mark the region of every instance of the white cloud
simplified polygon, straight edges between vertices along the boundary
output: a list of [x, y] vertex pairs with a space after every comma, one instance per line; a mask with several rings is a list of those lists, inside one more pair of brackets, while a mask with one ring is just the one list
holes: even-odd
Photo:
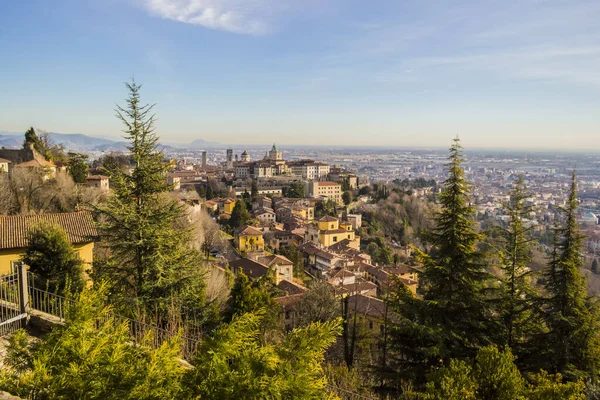
[[199, 25], [210, 29], [223, 30], [243, 34], [260, 35], [271, 31], [274, 13], [280, 9], [266, 0], [136, 0], [136, 2], [153, 15], [163, 18], [190, 24]]

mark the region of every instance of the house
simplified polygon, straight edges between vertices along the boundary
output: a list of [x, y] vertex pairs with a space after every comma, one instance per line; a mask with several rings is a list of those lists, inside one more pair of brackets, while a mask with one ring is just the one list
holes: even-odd
[[6, 159], [0, 158], [0, 173], [3, 172], [8, 172], [9, 170], [9, 166], [11, 163], [11, 161]]
[[215, 201], [211, 200], [207, 200], [204, 204], [205, 209], [210, 213], [216, 213], [218, 209], [218, 203]]
[[280, 318], [283, 322], [284, 326], [286, 330], [290, 330], [296, 327], [298, 323], [297, 321], [298, 317], [297, 307], [300, 301], [303, 297], [305, 293], [300, 293], [296, 294], [291, 294], [273, 299], [279, 304], [280, 308]]
[[387, 309], [383, 300], [361, 294], [355, 294], [346, 297], [343, 303], [343, 313], [350, 316], [356, 314], [358, 321], [366, 333], [370, 333], [373, 337], [377, 337], [384, 333], [387, 322], [397, 320], [397, 315]]
[[377, 296], [377, 286], [373, 283], [368, 281], [361, 277], [357, 276], [353, 273], [344, 269], [340, 269], [337, 271], [332, 271], [331, 277], [327, 281], [332, 287], [336, 295], [343, 297], [350, 295], [361, 294], [369, 296]]
[[108, 191], [109, 189], [109, 178], [108, 176], [100, 175], [90, 175], [86, 178], [86, 182], [87, 186], [92, 187], [98, 188], [104, 191]]
[[362, 225], [362, 215], [360, 214], [349, 214], [348, 213], [347, 218], [349, 222], [352, 226], [354, 230], [355, 230], [361, 227]]
[[181, 183], [182, 179], [181, 177], [171, 174], [167, 176], [167, 184], [172, 188], [171, 190], [175, 191], [179, 191], [181, 188]]
[[228, 215], [232, 214], [234, 208], [236, 203], [236, 200], [232, 198], [214, 198], [214, 199], [209, 200], [216, 203], [217, 205], [218, 210], [219, 214], [228, 214]]
[[46, 160], [45, 157], [35, 150], [33, 143], [29, 143], [27, 147], [22, 149], [0, 149], [0, 158], [8, 160], [13, 168], [38, 168], [46, 170], [45, 178], [47, 179], [56, 175], [57, 167], [55, 163]]
[[270, 230], [265, 236], [266, 245], [274, 250], [279, 250], [283, 247], [294, 245], [294, 236], [291, 232], [283, 230]]
[[264, 251], [265, 245], [262, 231], [250, 226], [246, 226], [238, 230], [235, 235], [235, 242], [237, 249], [241, 251], [248, 252]]
[[363, 261], [360, 265], [363, 275], [366, 279], [376, 285], [379, 293], [381, 293], [389, 288], [393, 281], [395, 276], [401, 282], [415, 295], [418, 287], [418, 275], [414, 269], [405, 265], [400, 265], [384, 267], [377, 267]]
[[344, 261], [341, 256], [338, 255], [325, 249], [321, 249], [313, 244], [311, 243], [306, 243], [299, 247], [299, 250], [303, 253], [305, 262], [305, 267], [310, 274], [322, 279], [326, 279], [329, 275], [329, 271], [339, 266], [342, 266]]
[[252, 213], [253, 217], [259, 220], [260, 222], [264, 224], [268, 224], [276, 221], [276, 215], [274, 211], [272, 209], [268, 208], [258, 208], [260, 209], [253, 210]]
[[34, 226], [39, 223], [49, 223], [58, 225], [63, 229], [84, 264], [84, 269], [90, 269], [92, 264], [94, 243], [99, 236], [91, 213], [81, 211], [69, 213], [55, 213], [35, 215], [0, 216], [0, 275], [12, 273], [20, 261], [28, 245], [29, 233]]
[[339, 219], [331, 216], [325, 216], [318, 220], [318, 222], [307, 225], [305, 236], [305, 241], [321, 244], [323, 246], [328, 247], [343, 240], [348, 240], [348, 246], [358, 249], [360, 248], [360, 238], [356, 236], [351, 224], [347, 222], [340, 222]]
[[282, 280], [286, 280], [291, 282], [293, 279], [293, 262], [287, 258], [281, 255], [271, 255], [269, 256], [257, 256], [251, 257], [256, 261], [268, 267], [273, 269], [276, 273], [275, 280], [278, 285]]
[[[230, 266], [235, 273], [242, 272], [252, 279], [256, 279], [261, 278], [266, 275], [269, 271], [273, 271], [275, 282], [278, 285], [285, 280], [291, 282], [293, 278], [293, 263], [285, 257], [279, 256], [267, 256], [269, 257], [247, 258], [243, 258], [230, 262]], [[289, 285], [284, 287], [290, 288]]]
[[321, 182], [319, 181], [311, 181], [309, 184], [309, 195], [313, 197], [319, 197], [326, 198], [332, 200], [338, 204], [343, 204], [342, 196], [342, 192], [341, 185], [337, 183], [328, 181]]

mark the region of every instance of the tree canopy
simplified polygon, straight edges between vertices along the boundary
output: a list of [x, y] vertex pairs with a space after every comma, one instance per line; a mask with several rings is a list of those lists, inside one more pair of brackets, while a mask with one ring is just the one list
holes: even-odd
[[47, 289], [53, 293], [64, 294], [67, 290], [71, 292], [80, 292], [84, 286], [83, 267], [82, 262], [63, 229], [59, 226], [46, 223], [40, 223], [29, 232], [28, 245], [22, 260], [30, 266], [30, 270], [41, 280], [41, 287]]
[[132, 81], [126, 84], [129, 93], [125, 107], [117, 107], [117, 116], [124, 126], [125, 137], [129, 142], [128, 148], [134, 168], [130, 175], [120, 168], [108, 170], [114, 192], [105, 204], [96, 208], [100, 221], [99, 226], [103, 242], [110, 250], [110, 258], [97, 263], [95, 271], [96, 278], [105, 279], [113, 284], [114, 300], [121, 302], [125, 310], [131, 310], [134, 305], [155, 311], [176, 304], [183, 308], [187, 314], [196, 312], [203, 305], [203, 287], [201, 254], [190, 247], [191, 227], [180, 226], [184, 213], [183, 206], [167, 195], [171, 188], [165, 177], [169, 164], [165, 162], [163, 153], [158, 150], [158, 139], [154, 130], [153, 105], [143, 105], [140, 100], [140, 85]]

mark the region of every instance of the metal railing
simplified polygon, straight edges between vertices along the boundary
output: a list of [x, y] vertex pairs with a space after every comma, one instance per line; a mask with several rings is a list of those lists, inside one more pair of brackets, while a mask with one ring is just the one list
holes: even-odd
[[20, 296], [20, 286], [19, 273], [15, 273], [8, 275], [0, 276], [0, 338], [14, 332], [22, 327], [23, 322], [22, 320], [26, 318], [26, 313], [21, 305]]
[[[58, 318], [58, 322], [65, 322], [68, 317], [69, 308], [76, 304], [75, 300], [35, 287], [35, 276], [23, 267], [18, 273], [0, 276], [0, 337], [13, 333], [24, 326], [27, 315], [35, 311]], [[103, 313], [102, 319], [98, 323], [104, 323], [112, 321], [115, 325], [125, 324], [134, 343], [146, 345], [156, 349], [166, 342], [178, 336], [179, 328], [167, 329], [130, 318], [111, 312]], [[179, 335], [182, 357], [187, 360], [192, 360], [195, 356], [200, 340], [189, 336]], [[19, 279], [22, 274], [23, 280]]]
[[[178, 336], [178, 330], [170, 330], [162, 328], [158, 326], [146, 323], [111, 312], [104, 314], [103, 320], [98, 322], [107, 322], [111, 320], [117, 325], [125, 323], [128, 327], [129, 333], [134, 342], [147, 345], [157, 349], [165, 342]], [[43, 290], [29, 286], [29, 307], [34, 310], [56, 317], [62, 322], [66, 320], [68, 309], [75, 304], [74, 300]], [[182, 358], [189, 360], [193, 359], [200, 340], [184, 336], [180, 336]]]

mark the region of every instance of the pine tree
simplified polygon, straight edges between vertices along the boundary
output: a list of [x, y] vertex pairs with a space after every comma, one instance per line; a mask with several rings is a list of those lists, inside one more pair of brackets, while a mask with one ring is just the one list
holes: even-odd
[[479, 351], [472, 367], [470, 362], [452, 359], [448, 366], [433, 370], [427, 377], [426, 393], [412, 393], [406, 398], [430, 400], [463, 400], [467, 399], [476, 400], [585, 400], [583, 381], [563, 383], [561, 374], [551, 375], [544, 371], [528, 376], [528, 382], [523, 378], [514, 362], [515, 358], [508, 347], [501, 352], [496, 346], [486, 346]]
[[225, 314], [225, 320], [230, 321], [237, 315], [242, 315], [248, 313], [257, 313], [262, 312], [263, 316], [261, 320], [261, 333], [276, 326], [279, 314], [279, 306], [272, 297], [270, 290], [273, 286], [273, 281], [270, 273], [258, 279], [251, 281], [249, 277], [240, 271], [237, 276], [232, 287], [229, 300], [227, 304], [227, 310]]
[[86, 183], [86, 179], [88, 174], [88, 167], [85, 161], [88, 157], [87, 155], [78, 153], [69, 152], [68, 154], [69, 162], [68, 171], [72, 178], [75, 183], [82, 184]]
[[440, 196], [441, 209], [435, 217], [435, 226], [429, 239], [433, 246], [430, 255], [417, 250], [417, 258], [423, 266], [419, 274], [424, 290], [423, 299], [414, 298], [410, 292], [399, 283], [395, 284], [396, 289], [390, 296], [390, 306], [402, 317], [393, 329], [392, 338], [397, 353], [396, 366], [400, 376], [421, 381], [430, 366], [446, 362], [451, 358], [461, 359], [475, 356], [477, 349], [488, 344], [494, 330], [490, 323], [491, 315], [484, 293], [489, 278], [476, 247], [481, 237], [476, 231], [473, 219], [475, 212], [469, 202], [470, 184], [465, 180], [462, 166], [463, 158], [459, 140], [455, 139], [450, 149], [447, 178]]
[[503, 327], [500, 343], [509, 347], [519, 356], [529, 350], [528, 341], [534, 334], [539, 332], [542, 321], [535, 318], [538, 314], [533, 311], [538, 297], [531, 284], [531, 272], [527, 266], [531, 261], [531, 227], [526, 227], [525, 220], [532, 210], [531, 206], [527, 205], [527, 199], [531, 196], [524, 187], [523, 179], [521, 175], [510, 193], [510, 201], [503, 204], [510, 221], [507, 228], [502, 230], [504, 244], [500, 253], [502, 274], [497, 307], [499, 317]]
[[66, 289], [72, 293], [80, 292], [85, 284], [83, 276], [83, 270], [82, 261], [78, 256], [63, 229], [58, 226], [43, 223], [34, 227], [29, 233], [28, 246], [23, 257], [23, 261], [30, 266], [30, 270], [41, 280], [40, 286], [54, 293], [65, 294]]
[[134, 304], [153, 311], [179, 301], [187, 307], [201, 307], [203, 300], [202, 288], [203, 284], [201, 264], [201, 255], [190, 247], [191, 229], [175, 226], [184, 214], [183, 207], [165, 194], [171, 189], [166, 180], [166, 173], [170, 166], [164, 162], [164, 154], [157, 149], [159, 139], [154, 132], [153, 106], [140, 104], [140, 84], [126, 83], [129, 93], [126, 108], [118, 107], [116, 116], [124, 123], [126, 138], [129, 142], [128, 148], [134, 167], [130, 176], [122, 168], [109, 171], [114, 193], [106, 204], [96, 209], [100, 216], [100, 230], [103, 241], [110, 250], [110, 258], [96, 269], [96, 278], [105, 278], [114, 284], [113, 290], [124, 307], [123, 312], [131, 311]]
[[87, 289], [74, 299], [74, 303], [67, 303], [67, 314], [65, 323], [57, 326], [47, 335], [38, 341], [34, 341], [22, 330], [10, 339], [7, 356], [3, 361], [3, 367], [0, 372], [0, 389], [30, 399], [55, 399], [76, 400], [80, 399], [127, 400], [141, 399], [152, 400], [181, 398], [182, 390], [181, 382], [186, 370], [180, 361], [180, 341], [176, 338], [155, 349], [150, 348], [155, 335], [150, 334], [137, 345], [133, 345], [127, 321], [119, 323], [106, 305], [106, 293], [108, 288], [103, 284], [96, 289]]
[[254, 201], [257, 199], [258, 195], [258, 183], [256, 179], [253, 179], [251, 185], [251, 200]]
[[563, 223], [555, 230], [555, 243], [553, 256], [545, 273], [545, 289], [548, 294], [545, 311], [546, 321], [549, 331], [544, 340], [550, 346], [546, 369], [560, 373], [568, 380], [576, 380], [583, 377], [595, 377], [600, 359], [598, 313], [596, 307], [587, 296], [586, 281], [580, 270], [583, 265], [582, 251], [583, 245], [583, 237], [579, 229], [576, 218], [577, 206], [577, 185], [575, 172], [573, 173], [568, 201], [563, 213]]
[[260, 317], [255, 314], [246, 314], [235, 318], [230, 324], [222, 326], [200, 346], [197, 359], [194, 363], [194, 369], [190, 370], [184, 383], [190, 388], [191, 398], [214, 399], [246, 399], [250, 400], [269, 399], [331, 399], [326, 386], [327, 382], [322, 367], [325, 350], [335, 341], [335, 337], [339, 332], [339, 322], [315, 323], [301, 329], [296, 329], [289, 333], [281, 343], [266, 345], [259, 341]]
[[249, 220], [251, 219], [250, 213], [248, 212], [245, 201], [241, 199], [236, 202], [230, 218], [229, 223], [232, 228], [238, 228], [247, 225]]
[[39, 153], [46, 157], [44, 153], [43, 145], [41, 140], [38, 136], [34, 128], [30, 127], [25, 133], [24, 138], [23, 148], [28, 149], [30, 145], [33, 145], [33, 148]]

